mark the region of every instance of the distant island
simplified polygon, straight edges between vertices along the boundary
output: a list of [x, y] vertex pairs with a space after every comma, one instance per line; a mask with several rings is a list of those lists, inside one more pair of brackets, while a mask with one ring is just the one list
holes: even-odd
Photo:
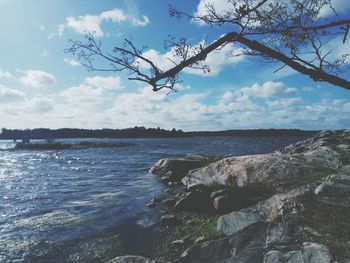
[[199, 136], [203, 137], [226, 136], [268, 137], [274, 137], [287, 136], [285, 137], [296, 136], [308, 137], [317, 133], [319, 131], [311, 130], [287, 129], [260, 129], [238, 130], [212, 131], [194, 131], [186, 132], [176, 129], [168, 130], [157, 128], [133, 127], [135, 128], [119, 129], [81, 129], [73, 128], [51, 129], [44, 128], [30, 129], [8, 129], [4, 128], [1, 130], [0, 139], [7, 140], [17, 140], [40, 139], [48, 139], [46, 140], [65, 138], [155, 138], [188, 137], [192, 137]]

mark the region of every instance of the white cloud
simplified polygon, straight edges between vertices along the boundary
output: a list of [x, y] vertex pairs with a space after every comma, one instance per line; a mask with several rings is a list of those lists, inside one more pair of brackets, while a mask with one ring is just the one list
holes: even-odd
[[26, 86], [34, 88], [43, 88], [51, 86], [55, 84], [56, 84], [56, 79], [53, 75], [43, 71], [37, 70], [27, 70], [24, 77], [20, 78], [21, 83], [25, 85]]
[[84, 80], [80, 85], [69, 88], [60, 93], [61, 96], [70, 102], [88, 104], [99, 104], [106, 100], [110, 100], [110, 94], [119, 89], [123, 88], [121, 81], [119, 77], [106, 77], [97, 76], [93, 77], [89, 77]]
[[[168, 94], [167, 90], [153, 92], [150, 87], [143, 87], [135, 91], [114, 92], [113, 86], [117, 89], [121, 87], [120, 81], [98, 76], [85, 79], [80, 85], [69, 88], [61, 94], [49, 98], [38, 95], [32, 98], [26, 98], [23, 93], [12, 90], [0, 88], [0, 100], [7, 102], [0, 104], [0, 126], [13, 127], [51, 127], [55, 128], [69, 127], [99, 128], [104, 127], [123, 128], [143, 125], [149, 127], [180, 128], [186, 130], [207, 130], [257, 128], [302, 128], [306, 129], [333, 128], [344, 128], [350, 126], [350, 102], [346, 98], [336, 99], [311, 100], [299, 97], [302, 91], [293, 91], [294, 88], [281, 83], [267, 83], [256, 84], [238, 89], [227, 90], [214, 96], [218, 99], [208, 100], [211, 93], [194, 93], [188, 94], [184, 92]], [[255, 87], [261, 87], [263, 91], [256, 93], [246, 92], [248, 88], [256, 91]], [[12, 99], [4, 99], [1, 94], [11, 94], [13, 103], [7, 103]], [[276, 88], [278, 92], [267, 91], [265, 87], [284, 87]], [[285, 93], [280, 90], [293, 90]]]
[[295, 97], [293, 98], [284, 98], [271, 101], [268, 101], [267, 103], [271, 110], [272, 109], [282, 109], [287, 107], [291, 107], [296, 105], [303, 101], [301, 97]]
[[147, 16], [143, 15], [142, 14], [142, 19], [139, 19], [134, 17], [131, 19], [132, 23], [134, 26], [143, 27], [147, 26], [150, 22], [149, 18]]
[[[233, 13], [235, 12], [232, 5], [231, 1], [225, 0], [200, 0], [200, 1], [194, 14], [195, 17], [201, 17], [205, 16], [209, 14], [208, 9], [212, 7], [213, 6], [218, 14], [222, 14], [223, 15], [226, 13]], [[194, 20], [197, 24], [203, 25], [206, 23], [201, 20]]]
[[[345, 100], [333, 100], [311, 102], [298, 97], [287, 97], [295, 94], [295, 88], [289, 87], [281, 83], [267, 83], [265, 86], [280, 87], [291, 91], [277, 93], [264, 90], [258, 94], [259, 101], [253, 99], [257, 97], [252, 94], [247, 95], [242, 90], [247, 88], [224, 92], [218, 101], [211, 104], [203, 103], [202, 100], [206, 98], [208, 94], [187, 94], [179, 96], [168, 95], [166, 90], [155, 93], [148, 87], [141, 88], [136, 92], [125, 93], [117, 96], [113, 108], [108, 111], [108, 116], [114, 127], [132, 127], [138, 125], [143, 125], [147, 127], [163, 127], [169, 129], [175, 127], [187, 130], [206, 130], [260, 128], [302, 128], [309, 129], [333, 127], [343, 128], [350, 124], [350, 117], [347, 113], [350, 109], [350, 103]], [[264, 87], [265, 84], [255, 84], [250, 87], [253, 91], [257, 87]]]
[[0, 78], [12, 78], [13, 77], [11, 73], [0, 68]]
[[116, 8], [112, 10], [105, 11], [97, 15], [88, 15], [80, 16], [76, 17], [72, 16], [67, 17], [65, 24], [60, 24], [58, 27], [56, 32], [49, 35], [49, 39], [55, 36], [62, 36], [65, 29], [69, 28], [80, 34], [85, 34], [87, 31], [93, 33], [97, 37], [101, 37], [105, 35], [105, 34], [101, 27], [102, 23], [106, 22], [119, 23], [123, 22], [128, 21], [134, 26], [140, 27], [144, 27], [148, 25], [150, 21], [148, 17], [144, 15], [139, 19], [131, 15], [126, 14], [123, 10]]
[[49, 55], [49, 51], [45, 49], [43, 49], [40, 55], [40, 57], [44, 58], [42, 57], [48, 57]]
[[63, 61], [69, 65], [75, 67], [82, 65], [77, 61], [73, 59], [69, 58], [64, 58]]
[[120, 89], [123, 87], [121, 81], [122, 80], [118, 77], [107, 77], [96, 76], [92, 77], [88, 77], [84, 82], [85, 85], [89, 85], [99, 89], [108, 90], [113, 90]]
[[23, 101], [25, 97], [25, 95], [24, 93], [14, 89], [8, 88], [2, 85], [0, 85], [0, 102], [3, 103], [10, 103], [14, 102]]
[[295, 93], [297, 90], [296, 88], [287, 86], [281, 82], [278, 82], [268, 81], [262, 84], [255, 84], [250, 87], [246, 87], [241, 89], [240, 92], [241, 92], [246, 95], [264, 98], [277, 97], [279, 97]]
[[[205, 61], [200, 61], [196, 67], [200, 68], [204, 66], [209, 66], [209, 71], [204, 71], [200, 69], [189, 68], [185, 68], [184, 71], [185, 73], [199, 75], [207, 77], [217, 76], [226, 66], [235, 64], [241, 62], [245, 57], [240, 55], [243, 51], [241, 49], [236, 47], [232, 44], [228, 44], [219, 50], [215, 50], [208, 55]], [[174, 62], [179, 64], [180, 60], [175, 54], [176, 54], [176, 53], [174, 48], [163, 54], [156, 50], [150, 49], [143, 53], [143, 56], [149, 59], [157, 65], [161, 70], [166, 70], [174, 66]], [[139, 60], [140, 66], [144, 68], [149, 68], [149, 66], [146, 62]], [[199, 44], [195, 45], [190, 53], [195, 51], [204, 42], [200, 42]]]
[[59, 24], [57, 27], [56, 32], [50, 33], [48, 36], [49, 40], [50, 39], [54, 37], [57, 36], [61, 37], [63, 34], [65, 27], [65, 25], [63, 24]]
[[36, 113], [46, 113], [52, 111], [53, 111], [53, 100], [49, 98], [43, 96], [37, 95], [39, 96], [36, 96], [32, 99], [27, 102], [27, 107], [29, 110], [30, 111]]

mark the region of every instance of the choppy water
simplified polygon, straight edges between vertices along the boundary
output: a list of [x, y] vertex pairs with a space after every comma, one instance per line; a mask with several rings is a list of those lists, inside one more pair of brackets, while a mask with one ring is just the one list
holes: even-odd
[[[157, 177], [148, 173], [149, 168], [160, 158], [183, 156], [187, 154], [227, 155], [239, 155], [269, 152], [299, 140], [301, 138], [256, 138], [234, 137], [196, 137], [194, 138], [145, 139], [92, 140], [102, 142], [127, 142], [135, 145], [111, 148], [92, 148], [80, 150], [42, 151], [18, 150], [0, 150], [0, 262], [99, 262], [124, 253], [141, 252], [145, 237], [138, 237], [139, 228], [153, 225], [152, 216], [145, 206], [150, 199], [165, 190]], [[10, 141], [0, 141], [0, 149], [7, 149], [14, 146]], [[78, 143], [80, 140], [62, 140], [63, 142]]]

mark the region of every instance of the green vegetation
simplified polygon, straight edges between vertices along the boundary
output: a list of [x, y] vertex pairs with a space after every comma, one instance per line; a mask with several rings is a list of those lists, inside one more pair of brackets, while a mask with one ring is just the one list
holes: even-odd
[[297, 202], [302, 203], [306, 209], [295, 215], [291, 215], [286, 218], [287, 222], [304, 226], [310, 227], [315, 230], [316, 230], [319, 235], [314, 235], [314, 241], [326, 245], [330, 250], [335, 261], [340, 262], [347, 262], [350, 257], [350, 209], [325, 203], [319, 200], [313, 193], [311, 193], [304, 195], [297, 198]]
[[[161, 238], [157, 244], [154, 248], [152, 258], [156, 259], [162, 262], [167, 262], [174, 259], [179, 257], [188, 247], [194, 243], [194, 241], [200, 237], [204, 237], [206, 241], [222, 237], [222, 235], [217, 229], [217, 225], [218, 215], [205, 214], [197, 213], [185, 212], [181, 212], [176, 215], [179, 222], [176, 226], [162, 229]], [[184, 240], [184, 244], [171, 244], [174, 240]]]
[[307, 174], [300, 176], [282, 178], [276, 179], [272, 184], [276, 187], [280, 186], [287, 187], [292, 187], [299, 186], [316, 181], [321, 180], [331, 174], [335, 173], [335, 171], [331, 169], [327, 168], [321, 168], [319, 169], [314, 171], [308, 174]]

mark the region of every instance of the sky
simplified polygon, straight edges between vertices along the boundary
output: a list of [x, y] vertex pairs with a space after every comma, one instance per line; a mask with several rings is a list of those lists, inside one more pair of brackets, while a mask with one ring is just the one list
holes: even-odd
[[[177, 37], [187, 36], [193, 43], [201, 43], [206, 38], [210, 43], [228, 31], [228, 27], [211, 27], [189, 20], [169, 17], [168, 8], [169, 3], [190, 14], [202, 14], [205, 0], [146, 0], [0, 0], [0, 26], [1, 30], [0, 55], [0, 127], [12, 128], [125, 128], [138, 126], [182, 129], [186, 131], [269, 128], [328, 129], [350, 128], [350, 92], [342, 88], [321, 82], [316, 82], [288, 68], [273, 73], [281, 65], [268, 63], [249, 57], [227, 57], [228, 52], [239, 52], [239, 48], [232, 45], [208, 55], [206, 63], [210, 66], [210, 73], [186, 69], [181, 76], [182, 82], [177, 85], [178, 92], [161, 91], [155, 92], [143, 83], [128, 80], [127, 72], [89, 72], [64, 50], [69, 47], [69, 39], [83, 40], [86, 30], [93, 31], [105, 50], [110, 50], [125, 38], [131, 38], [139, 46], [147, 45], [146, 55], [163, 68], [169, 67], [169, 50], [164, 48], [164, 40], [169, 39], [169, 35]], [[350, 6], [348, 0], [331, 0], [342, 17], [350, 17]], [[337, 52], [350, 52], [349, 40], [344, 45], [334, 41], [333, 46]], [[221, 9], [225, 9], [225, 0], [215, 0], [215, 4]]]

